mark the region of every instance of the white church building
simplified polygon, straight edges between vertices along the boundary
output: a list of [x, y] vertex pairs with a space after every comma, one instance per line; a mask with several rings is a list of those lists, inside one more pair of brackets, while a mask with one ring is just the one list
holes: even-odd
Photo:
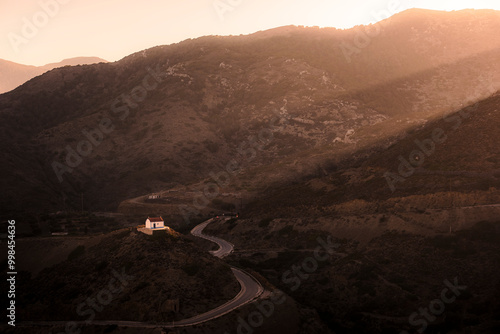
[[145, 234], [152, 235], [156, 233], [159, 234], [167, 232], [167, 233], [171, 233], [171, 228], [167, 226], [166, 227], [163, 219], [160, 215], [160, 217], [148, 217], [146, 220], [145, 224], [137, 226], [137, 230]]
[[165, 229], [164, 221], [162, 217], [161, 216], [159, 217], [148, 217], [145, 223], [145, 228], [152, 229]]

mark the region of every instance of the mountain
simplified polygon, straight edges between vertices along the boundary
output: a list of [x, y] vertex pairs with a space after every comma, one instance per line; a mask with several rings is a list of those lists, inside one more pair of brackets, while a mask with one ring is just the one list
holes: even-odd
[[[500, 152], [498, 148], [500, 123], [499, 12], [489, 10], [445, 12], [411, 9], [371, 26], [342, 30], [288, 26], [239, 37], [210, 36], [140, 51], [117, 62], [54, 69], [0, 96], [0, 131], [2, 214], [5, 220], [15, 217], [19, 260], [19, 301], [24, 317], [52, 318], [46, 310], [59, 309], [58, 319], [69, 320], [80, 302], [98, 291], [113, 268], [128, 268], [138, 279], [99, 318], [159, 321], [163, 296], [176, 299], [179, 291], [188, 297], [181, 307], [185, 316], [206, 310], [234, 292], [235, 282], [221, 294], [217, 293], [229, 278], [226, 264], [252, 272], [269, 291], [284, 290], [290, 302], [270, 311], [253, 304], [200, 327], [186, 328], [186, 333], [238, 331], [236, 324], [262, 313], [262, 325], [245, 331], [259, 333], [498, 333], [500, 314], [500, 203]], [[240, 212], [230, 219], [216, 219], [205, 228], [207, 234], [223, 238], [237, 247], [222, 263], [201, 252], [189, 237], [148, 238], [129, 230], [105, 232], [140, 222], [148, 215], [161, 215], [175, 231], [189, 232], [194, 224], [227, 211]], [[105, 328], [87, 327], [87, 331], [130, 332], [134, 329], [109, 326]], [[44, 238], [36, 235], [65, 230], [69, 236]], [[205, 253], [211, 246], [201, 243]]]
[[24, 65], [0, 59], [0, 94], [10, 91], [21, 85], [31, 79], [55, 68], [66, 66], [74, 66], [79, 65], [99, 63], [103, 62], [105, 63], [108, 61], [95, 57], [77, 57], [75, 58], [66, 59], [58, 63], [53, 63], [42, 66], [36, 66]]
[[[221, 191], [253, 197], [271, 184], [296, 180], [329, 166], [333, 166], [386, 149], [420, 127], [443, 115], [491, 95], [499, 89], [500, 68], [496, 64], [500, 51], [499, 12], [489, 10], [449, 12], [409, 10], [370, 27], [361, 26], [348, 30], [310, 28], [290, 26], [238, 37], [209, 36], [141, 51], [114, 63], [58, 68], [32, 79], [16, 90], [0, 96], [0, 120], [5, 126], [0, 142], [3, 161], [1, 167], [3, 196], [0, 203], [12, 211], [33, 212], [78, 208], [83, 197], [87, 209], [115, 209], [125, 199], [186, 185], [193, 195], [199, 194], [214, 175], [218, 175], [230, 166], [238, 172]], [[177, 199], [173, 199], [170, 208], [179, 216]], [[162, 210], [166, 207], [145, 205], [144, 210]], [[359, 42], [370, 31], [369, 42]], [[28, 210], [24, 202], [29, 199], [30, 205]]]

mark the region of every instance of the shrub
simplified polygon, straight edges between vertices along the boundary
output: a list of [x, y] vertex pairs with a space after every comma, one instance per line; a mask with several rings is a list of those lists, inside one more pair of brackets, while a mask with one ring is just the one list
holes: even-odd
[[496, 243], [500, 242], [500, 223], [493, 224], [495, 223], [485, 222], [484, 221], [478, 223], [469, 229], [468, 230], [458, 231], [456, 234], [467, 240], [474, 241], [483, 241], [491, 243]]
[[104, 260], [102, 261], [97, 264], [95, 269], [98, 271], [100, 271], [104, 269], [108, 266], [108, 262]]
[[232, 218], [228, 220], [227, 223], [228, 224], [232, 225], [236, 225], [237, 220], [236, 218]]
[[213, 200], [212, 201], [212, 205], [225, 211], [231, 211], [235, 209], [235, 205], [233, 203], [229, 203], [224, 201], [220, 199], [215, 199]]
[[182, 269], [187, 275], [192, 276], [196, 275], [200, 269], [200, 267], [198, 264], [194, 263], [190, 264], [189, 264], [182, 267]]
[[72, 260], [82, 256], [85, 252], [85, 246], [81, 245], [79, 245], [69, 254], [67, 259], [71, 261]]
[[452, 249], [456, 245], [457, 237], [455, 236], [450, 236], [436, 235], [435, 237], [429, 240], [430, 245], [431, 245], [436, 248], [445, 249]]
[[270, 223], [273, 219], [274, 218], [269, 217], [264, 219], [259, 222], [259, 227], [264, 228], [268, 227]]
[[115, 331], [115, 329], [119, 326], [115, 324], [111, 324], [113, 325], [109, 325], [104, 329], [104, 333], [109, 333]]
[[360, 281], [358, 281], [353, 284], [358, 290], [359, 295], [361, 295], [362, 296], [367, 294], [368, 295], [373, 297], [376, 296], [376, 292], [375, 288], [372, 284], [372, 283]]
[[280, 230], [279, 229], [278, 233], [280, 236], [288, 234], [292, 232], [293, 230], [293, 226], [289, 225], [286, 226]]
[[205, 146], [209, 152], [213, 153], [217, 153], [219, 150], [219, 144], [211, 141], [209, 140], [205, 140], [204, 143]]
[[134, 292], [137, 292], [149, 286], [150, 286], [151, 283], [148, 281], [142, 281], [144, 282], [140, 282], [134, 289]]

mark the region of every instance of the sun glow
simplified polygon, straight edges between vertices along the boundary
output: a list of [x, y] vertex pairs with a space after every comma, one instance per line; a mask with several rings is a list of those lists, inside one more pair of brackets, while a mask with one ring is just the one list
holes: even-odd
[[[19, 1], [6, 4], [0, 1], [0, 20], [3, 24], [0, 32], [5, 38], [0, 39], [0, 58], [26, 64], [40, 65], [82, 55], [97, 56], [112, 61], [138, 51], [154, 46], [179, 42], [186, 39], [209, 35], [232, 35], [247, 34], [286, 25], [296, 25], [330, 27], [344, 29], [376, 22], [409, 8], [419, 8], [450, 11], [470, 8], [477, 9], [493, 9], [500, 10], [500, 0], [350, 0], [346, 1], [332, 0], [257, 0], [247, 1], [217, 0], [195, 0], [191, 2], [167, 1], [155, 1], [145, 5], [134, 0], [95, 0], [77, 1], [47, 0], [30, 2]], [[226, 4], [220, 8], [214, 5], [222, 3]], [[46, 3], [50, 3], [52, 7], [47, 7]]]
[[312, 1], [313, 4], [304, 12], [302, 7], [303, 24], [309, 26], [334, 27], [343, 29], [350, 28], [357, 25], [374, 23], [400, 12], [412, 8], [420, 8], [436, 10], [450, 11], [468, 9], [493, 9], [500, 10], [500, 1], [492, 0], [481, 1], [461, 0], [446, 0], [442, 1], [428, 0], [396, 0], [374, 1], [370, 2], [355, 0], [340, 3], [335, 1], [328, 1]]

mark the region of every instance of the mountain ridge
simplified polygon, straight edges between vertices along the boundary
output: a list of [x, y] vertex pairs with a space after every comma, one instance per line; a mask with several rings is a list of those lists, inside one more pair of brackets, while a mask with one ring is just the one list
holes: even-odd
[[5, 93], [14, 89], [31, 79], [46, 72], [59, 67], [92, 64], [102, 62], [107, 63], [107, 61], [97, 57], [75, 57], [62, 60], [61, 62], [51, 63], [40, 66], [26, 65], [2, 59], [0, 59], [0, 77], [2, 78], [0, 81], [0, 94]]
[[[262, 145], [257, 158], [245, 164], [245, 168], [263, 167], [289, 159], [299, 160], [292, 169], [305, 172], [326, 157], [332, 149], [338, 151], [331, 156], [334, 161], [357, 152], [360, 144], [373, 142], [383, 146], [410, 130], [445, 112], [451, 112], [470, 102], [470, 86], [475, 86], [474, 100], [486, 98], [493, 89], [499, 90], [500, 72], [494, 62], [500, 51], [500, 38], [487, 38], [481, 35], [497, 30], [499, 22], [489, 20], [482, 29], [448, 35], [452, 26], [444, 25], [434, 39], [429, 39], [425, 30], [402, 29], [397, 23], [384, 26], [380, 34], [348, 64], [340, 48], [341, 42], [353, 42], [359, 29], [332, 32], [314, 28], [294, 28], [290, 38], [277, 36], [261, 39], [242, 37], [204, 37], [167, 46], [160, 46], [132, 54], [115, 63], [57, 69], [31, 80], [18, 89], [0, 96], [0, 117], [7, 126], [2, 150], [6, 156], [4, 187], [19, 190], [15, 183], [18, 179], [28, 193], [42, 193], [40, 206], [58, 207], [76, 204], [82, 192], [86, 194], [90, 207], [116, 207], [122, 200], [184, 184], [196, 184], [233, 159], [252, 136], [258, 135], [275, 116], [285, 125], [273, 131], [272, 142]], [[67, 146], [76, 151], [80, 142], [87, 140], [83, 132], [98, 128], [103, 119], [111, 119], [115, 129], [71, 172], [63, 183], [59, 182], [52, 167], [54, 162], [64, 164], [69, 154]], [[130, 96], [144, 90], [144, 82], [153, 89], [131, 101]], [[251, 182], [246, 185], [237, 182], [235, 186], [256, 190], [259, 186]], [[153, 84], [151, 71], [158, 72], [158, 85]], [[387, 143], [380, 135], [394, 133]], [[273, 173], [279, 178], [286, 170], [277, 170]], [[436, 53], [444, 45], [448, 46], [443, 54]], [[7, 207], [17, 207], [15, 198]], [[127, 110], [127, 114], [117, 113], [116, 109]], [[31, 152], [21, 157], [18, 152]], [[472, 23], [478, 20], [473, 17], [468, 19]], [[262, 175], [263, 185], [267, 176]]]

